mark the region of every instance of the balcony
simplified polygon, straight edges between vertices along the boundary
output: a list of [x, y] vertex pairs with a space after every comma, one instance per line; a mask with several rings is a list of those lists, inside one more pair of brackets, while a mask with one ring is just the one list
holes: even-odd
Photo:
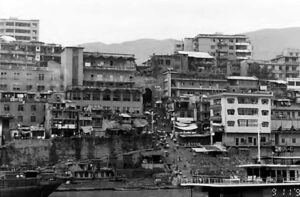
[[250, 46], [251, 44], [247, 42], [238, 42], [236, 43], [235, 44], [235, 45], [242, 46]]
[[95, 90], [104, 91], [108, 89], [112, 91], [117, 90], [129, 90], [142, 91], [142, 88], [136, 87], [120, 87], [116, 86], [110, 87], [104, 86], [104, 87], [88, 86], [68, 86], [67, 89], [67, 91], [77, 91], [79, 89], [81, 91], [85, 90], [89, 90], [93, 91]]
[[222, 119], [221, 115], [214, 115], [216, 116], [211, 116], [210, 119], [212, 121], [221, 122], [222, 120]]
[[136, 71], [136, 67], [134, 66], [115, 66], [105, 65], [97, 66], [91, 65], [93, 66], [84, 66], [84, 69], [89, 70], [107, 70], [122, 71]]
[[236, 49], [236, 52], [239, 53], [251, 53], [251, 50], [247, 49]]

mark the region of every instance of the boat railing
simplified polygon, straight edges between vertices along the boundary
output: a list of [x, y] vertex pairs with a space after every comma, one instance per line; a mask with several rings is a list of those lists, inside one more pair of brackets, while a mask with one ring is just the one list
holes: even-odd
[[247, 179], [240, 179], [239, 177], [235, 176], [227, 178], [221, 177], [217, 177], [199, 176], [193, 176], [193, 178], [191, 179], [182, 179], [181, 183], [185, 183], [205, 184], [222, 184], [227, 185], [246, 184], [261, 184], [280, 183], [291, 183], [300, 182], [298, 179], [291, 177], [288, 180], [287, 178], [277, 179], [270, 177], [265, 178], [267, 179], [263, 179], [259, 177], [247, 177]]

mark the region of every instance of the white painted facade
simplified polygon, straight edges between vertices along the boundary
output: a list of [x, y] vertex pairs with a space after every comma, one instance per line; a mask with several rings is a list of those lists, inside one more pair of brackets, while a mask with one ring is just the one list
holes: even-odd
[[224, 93], [216, 95], [210, 97], [210, 103], [211, 107], [210, 111], [211, 117], [211, 125], [217, 124], [222, 125], [224, 129], [224, 133], [236, 133], [240, 134], [244, 133], [255, 134], [260, 130], [261, 133], [270, 134], [271, 132], [271, 101], [272, 93], [265, 92], [267, 93]]

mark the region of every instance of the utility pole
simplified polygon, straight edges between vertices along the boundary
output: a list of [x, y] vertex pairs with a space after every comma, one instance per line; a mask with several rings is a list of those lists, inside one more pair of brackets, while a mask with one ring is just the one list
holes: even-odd
[[151, 111], [151, 130], [153, 134], [154, 132], [154, 113], [155, 112]]
[[261, 124], [258, 124], [258, 128], [259, 126], [258, 131], [258, 161], [256, 162], [261, 163], [261, 159], [260, 144], [260, 136], [261, 128]]

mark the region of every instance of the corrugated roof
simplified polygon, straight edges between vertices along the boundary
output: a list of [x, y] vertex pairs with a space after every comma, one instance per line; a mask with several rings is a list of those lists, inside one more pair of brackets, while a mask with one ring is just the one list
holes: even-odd
[[257, 77], [253, 76], [252, 77], [246, 76], [230, 76], [228, 77], [227, 78], [227, 79], [238, 80], [253, 80], [257, 81], [259, 79]]
[[178, 54], [184, 54], [190, 56], [188, 57], [203, 58], [212, 59], [215, 58], [208, 53], [204, 52], [200, 52], [186, 51], [178, 51]]

